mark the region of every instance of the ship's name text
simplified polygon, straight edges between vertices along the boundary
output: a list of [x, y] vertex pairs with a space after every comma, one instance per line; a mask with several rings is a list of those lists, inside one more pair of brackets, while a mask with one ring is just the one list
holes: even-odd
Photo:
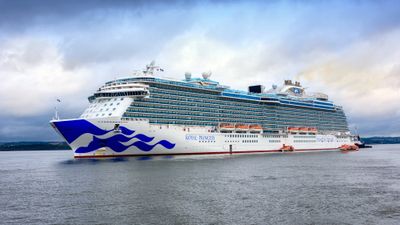
[[186, 135], [186, 138], [184, 138], [188, 141], [215, 141], [215, 136], [211, 135]]

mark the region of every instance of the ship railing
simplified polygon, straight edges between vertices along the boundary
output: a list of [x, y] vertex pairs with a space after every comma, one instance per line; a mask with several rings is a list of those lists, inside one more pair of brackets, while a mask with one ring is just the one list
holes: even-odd
[[88, 97], [91, 98], [105, 98], [122, 97], [144, 97], [149, 95], [149, 92], [147, 91], [125, 91], [121, 92], [100, 92], [96, 93], [92, 96]]

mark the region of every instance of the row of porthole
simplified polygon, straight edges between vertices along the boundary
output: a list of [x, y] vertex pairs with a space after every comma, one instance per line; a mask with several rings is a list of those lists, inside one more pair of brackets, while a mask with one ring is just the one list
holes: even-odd
[[282, 136], [266, 135], [262, 137], [267, 138], [282, 138], [280, 137], [284, 138], [288, 138], [287, 137], [286, 135]]
[[[87, 113], [97, 112], [95, 111], [97, 110], [91, 110], [87, 111]], [[99, 111], [100, 112], [102, 112], [103, 111], [102, 107]], [[109, 108], [105, 109], [107, 110], [103, 110], [106, 111], [109, 111]], [[117, 109], [115, 108], [111, 109], [114, 111]]]
[[238, 143], [241, 141], [237, 140], [227, 140], [224, 142], [229, 143]]
[[[109, 113], [108, 116], [111, 116], [112, 114], [113, 113]], [[104, 116], [106, 114], [104, 113], [102, 114], [101, 115], [102, 116]], [[96, 114], [96, 117], [99, 116], [99, 114]]]
[[[99, 103], [109, 102], [113, 100], [113, 101], [117, 101], [119, 99], [115, 98], [112, 98], [114, 99], [102, 99], [98, 100], [98, 104]], [[121, 102], [124, 98], [120, 98]]]
[[[112, 106], [114, 104], [112, 103], [111, 102], [109, 106]], [[116, 105], [119, 105], [121, 103], [116, 103]], [[104, 104], [104, 106], [107, 106], [107, 104]]]
[[217, 141], [199, 141], [199, 143], [215, 143]]
[[231, 135], [225, 135], [225, 137], [234, 138], [256, 138], [259, 136], [257, 135], [243, 135], [239, 134], [241, 135], [233, 134], [229, 134]]
[[242, 143], [258, 143], [258, 140], [242, 140]]
[[309, 135], [311, 136], [294, 136], [294, 138], [314, 138], [317, 136], [313, 135]]
[[[88, 115], [83, 115], [82, 118], [90, 118], [91, 116], [91, 114], [86, 114]], [[111, 116], [112, 114], [113, 113], [109, 113], [108, 116]], [[101, 116], [105, 116], [105, 113], [104, 113], [102, 114], [101, 115]], [[94, 115], [97, 117], [100, 115], [98, 114]]]

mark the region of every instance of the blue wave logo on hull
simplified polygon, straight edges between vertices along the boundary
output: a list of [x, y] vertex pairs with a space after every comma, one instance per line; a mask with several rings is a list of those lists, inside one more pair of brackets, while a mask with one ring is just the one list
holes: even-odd
[[[72, 120], [70, 121], [64, 121], [54, 122], [54, 124], [67, 141], [68, 143], [72, 143], [74, 141], [82, 135], [88, 133], [93, 135], [93, 140], [85, 147], [83, 146], [76, 149], [75, 153], [86, 153], [91, 152], [103, 147], [107, 147], [111, 149], [116, 152], [122, 152], [133, 146], [143, 151], [148, 152], [154, 149], [158, 145], [162, 146], [167, 149], [171, 149], [175, 147], [175, 144], [170, 142], [166, 140], [161, 140], [154, 144], [149, 144], [148, 142], [154, 141], [154, 137], [149, 137], [144, 134], [137, 134], [132, 137], [128, 137], [136, 132], [120, 125], [118, 134], [111, 136], [111, 137], [102, 139], [95, 136], [103, 135], [114, 131], [113, 129], [109, 130], [103, 130], [89, 122], [85, 120]], [[129, 145], [124, 145], [120, 142], [127, 142], [132, 140], [136, 138], [138, 140]]]
[[[64, 121], [54, 122], [54, 124], [64, 137], [68, 143], [72, 143], [74, 141], [83, 134], [88, 133], [94, 135], [103, 135], [113, 131], [113, 129], [109, 130], [105, 130], [101, 129], [89, 122], [85, 120], [71, 120], [69, 121]], [[122, 134], [129, 135], [127, 136], [131, 135], [136, 131], [133, 131], [129, 129], [122, 126], [119, 128]]]
[[74, 152], [79, 153], [87, 153], [103, 147], [108, 147], [112, 149], [113, 151], [118, 152], [122, 152], [129, 148], [129, 147], [134, 146], [143, 151], [148, 152], [158, 145], [160, 145], [168, 149], [172, 149], [175, 145], [165, 140], [162, 140], [152, 145], [148, 144], [145, 142], [141, 141], [137, 141], [131, 144], [126, 146], [120, 143], [120, 140], [118, 139], [118, 135], [105, 139], [100, 139], [96, 137], [94, 137], [92, 142], [86, 147], [81, 147], [79, 148]]

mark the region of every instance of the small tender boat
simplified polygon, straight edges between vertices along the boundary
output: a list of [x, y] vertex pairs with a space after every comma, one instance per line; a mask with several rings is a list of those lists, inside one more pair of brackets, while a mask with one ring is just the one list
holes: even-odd
[[344, 152], [351, 151], [358, 151], [359, 149], [360, 148], [356, 145], [351, 145], [345, 144], [341, 146], [340, 149], [340, 150]]
[[279, 149], [283, 152], [288, 151], [293, 152], [295, 150], [293, 146], [289, 145], [285, 145], [285, 144]]
[[360, 142], [362, 143], [356, 143], [354, 144], [360, 148], [372, 148], [372, 146], [368, 145], [364, 144], [366, 143]]

